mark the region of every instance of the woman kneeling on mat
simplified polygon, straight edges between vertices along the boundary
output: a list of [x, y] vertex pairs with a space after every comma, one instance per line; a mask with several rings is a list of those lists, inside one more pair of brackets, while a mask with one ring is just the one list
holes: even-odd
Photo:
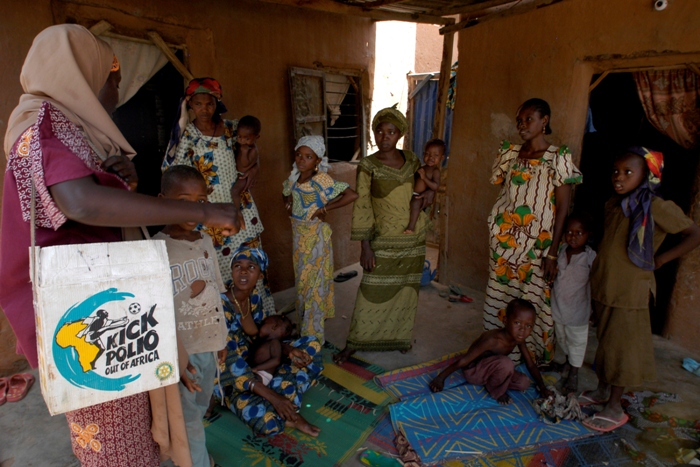
[[226, 360], [226, 368], [220, 378], [224, 401], [229, 408], [257, 434], [269, 436], [282, 432], [287, 425], [312, 436], [318, 436], [320, 429], [307, 421], [299, 413], [303, 393], [310, 388], [323, 369], [320, 343], [313, 336], [306, 336], [292, 342], [282, 343], [284, 361], [276, 370], [270, 371], [272, 377], [267, 384], [251, 369], [247, 361], [253, 340], [258, 334], [262, 321], [271, 314], [265, 312], [255, 286], [261, 273], [267, 269], [268, 257], [261, 249], [242, 247], [233, 254], [231, 263], [233, 282], [231, 288], [223, 295], [224, 309], [229, 330], [228, 354]]

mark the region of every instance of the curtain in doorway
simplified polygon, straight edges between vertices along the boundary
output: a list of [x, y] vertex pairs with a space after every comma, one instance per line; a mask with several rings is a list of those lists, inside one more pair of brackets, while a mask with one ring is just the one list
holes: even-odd
[[700, 147], [700, 76], [688, 69], [674, 69], [672, 70], [654, 70], [635, 72], [634, 77], [641, 102], [647, 117], [654, 127], [671, 138], [678, 144], [687, 149]]
[[112, 37], [100, 36], [101, 39], [110, 44], [120, 63], [120, 67], [122, 78], [120, 85], [118, 107], [125, 103], [134, 96], [143, 85], [147, 82], [164, 66], [168, 63], [167, 57], [157, 48], [153, 45], [132, 41], [113, 38]]
[[326, 74], [326, 103], [331, 116], [330, 126], [333, 126], [342, 113], [340, 107], [350, 87], [350, 82], [347, 76], [338, 74]]

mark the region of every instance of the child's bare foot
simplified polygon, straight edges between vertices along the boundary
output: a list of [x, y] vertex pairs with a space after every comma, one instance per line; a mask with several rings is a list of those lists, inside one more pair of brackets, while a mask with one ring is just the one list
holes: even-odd
[[333, 355], [333, 361], [335, 364], [340, 365], [346, 362], [348, 358], [354, 354], [356, 350], [350, 349], [348, 349], [347, 347], [338, 353]]
[[511, 403], [512, 401], [511, 397], [506, 393], [507, 394], [504, 394], [498, 398], [497, 397], [497, 402], [502, 405], [507, 405]]
[[414, 230], [408, 228], [406, 229], [405, 229], [403, 233], [406, 234], [413, 234], [414, 232]]
[[401, 355], [402, 354], [406, 354], [412, 350], [412, 346], [412, 345], [408, 347], [410, 348], [400, 350]]
[[210, 418], [212, 415], [217, 402], [215, 397], [212, 394], [209, 405], [205, 413], [204, 418]]
[[287, 420], [286, 425], [314, 437], [317, 437], [321, 431], [319, 427], [312, 425], [305, 419], [301, 415], [297, 414], [297, 418], [296, 421]]

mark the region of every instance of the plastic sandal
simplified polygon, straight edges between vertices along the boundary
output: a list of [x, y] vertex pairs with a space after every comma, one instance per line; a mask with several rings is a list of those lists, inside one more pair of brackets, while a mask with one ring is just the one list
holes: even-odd
[[9, 402], [17, 402], [23, 399], [27, 394], [35, 379], [34, 376], [28, 373], [24, 373], [11, 376], [8, 381], [7, 400]]

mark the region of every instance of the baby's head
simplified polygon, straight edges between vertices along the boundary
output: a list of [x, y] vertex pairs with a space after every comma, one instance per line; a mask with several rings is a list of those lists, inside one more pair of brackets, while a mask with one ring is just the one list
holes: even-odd
[[[190, 166], [180, 165], [176, 165], [168, 168], [163, 174], [161, 180], [161, 190], [158, 196], [163, 198], [189, 201], [203, 203], [207, 203], [207, 195], [208, 191], [206, 182], [201, 173], [196, 169]], [[197, 222], [191, 222], [178, 225], [185, 230], [193, 230], [197, 227]]]
[[592, 231], [593, 220], [591, 215], [585, 212], [573, 212], [567, 219], [564, 234], [564, 240], [570, 247], [575, 249], [584, 247], [588, 241], [589, 236]]
[[519, 344], [524, 342], [533, 330], [536, 316], [536, 310], [532, 303], [523, 299], [514, 299], [507, 305], [506, 309], [505, 328], [509, 335]]
[[253, 146], [260, 137], [261, 127], [261, 123], [259, 119], [253, 116], [248, 115], [241, 118], [238, 123], [237, 130], [237, 140], [238, 144], [248, 146]]
[[268, 340], [276, 339], [281, 340], [285, 339], [291, 336], [293, 329], [293, 324], [286, 316], [280, 315], [271, 315], [263, 320], [260, 326], [259, 333], [259, 337]]
[[435, 138], [431, 140], [426, 143], [424, 151], [423, 158], [425, 165], [432, 167], [440, 167], [446, 151], [446, 144], [443, 140]]
[[624, 196], [628, 195], [639, 187], [644, 181], [648, 180], [653, 191], [661, 182], [661, 176], [663, 169], [663, 154], [643, 147], [631, 147], [616, 157], [613, 164], [612, 179], [613, 187], [616, 193]]

